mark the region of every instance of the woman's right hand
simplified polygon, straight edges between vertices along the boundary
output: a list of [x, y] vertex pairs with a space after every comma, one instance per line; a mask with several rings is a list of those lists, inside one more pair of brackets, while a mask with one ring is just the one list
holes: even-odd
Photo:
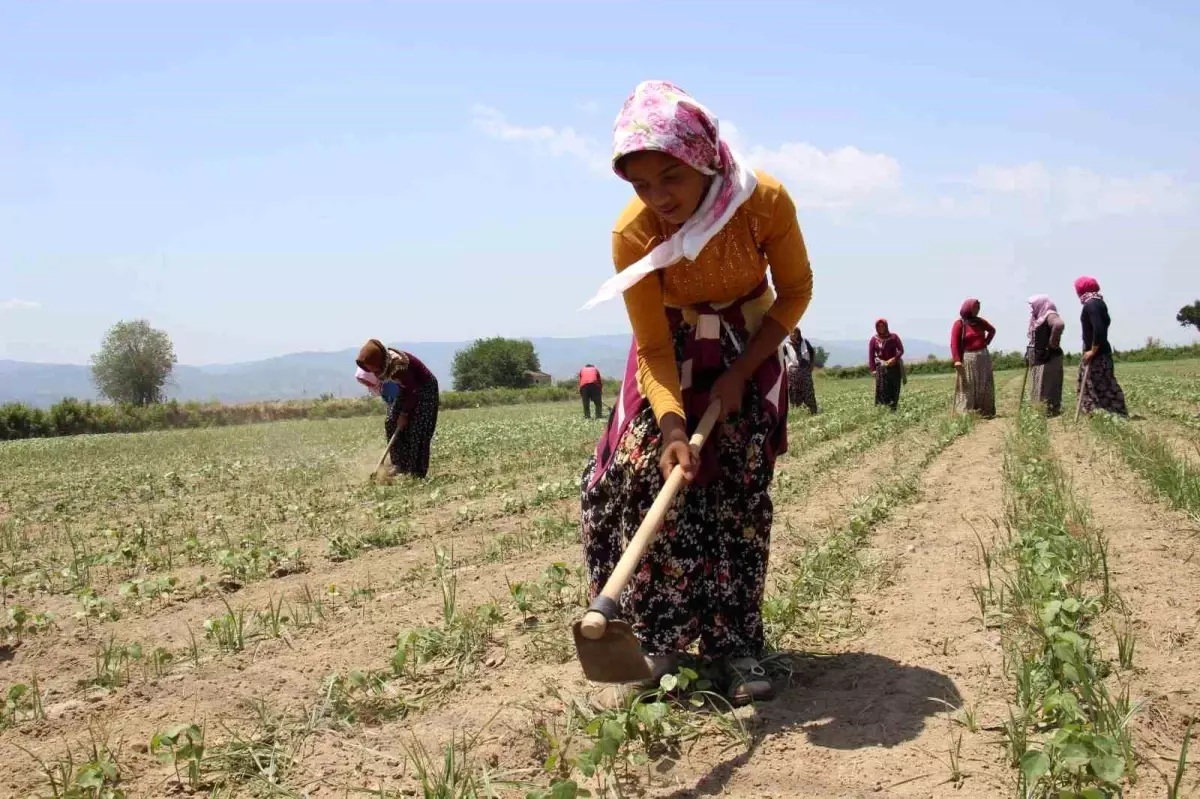
[[686, 423], [676, 414], [667, 414], [660, 422], [663, 438], [659, 464], [664, 480], [668, 479], [675, 466], [679, 465], [683, 470], [685, 482], [690, 482], [695, 477], [700, 453], [691, 446], [686, 430]]

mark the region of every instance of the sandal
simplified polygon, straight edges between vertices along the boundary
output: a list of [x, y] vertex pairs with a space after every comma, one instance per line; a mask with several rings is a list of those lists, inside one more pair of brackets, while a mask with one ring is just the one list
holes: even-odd
[[727, 697], [734, 706], [741, 706], [774, 698], [774, 690], [766, 671], [755, 657], [743, 657], [731, 660], [727, 663], [729, 682]]

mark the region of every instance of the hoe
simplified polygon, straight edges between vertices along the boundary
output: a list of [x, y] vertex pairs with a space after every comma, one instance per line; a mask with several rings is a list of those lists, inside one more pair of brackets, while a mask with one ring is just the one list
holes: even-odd
[[[654, 542], [666, 514], [684, 481], [683, 469], [676, 464], [599, 595], [594, 599], [584, 616], [573, 627], [577, 655], [586, 677], [593, 682], [610, 683], [627, 683], [649, 678], [652, 674], [630, 624], [618, 618], [620, 596], [646, 551]], [[698, 451], [710, 435], [720, 411], [720, 403], [714, 402], [708, 408], [690, 440], [691, 447]]]

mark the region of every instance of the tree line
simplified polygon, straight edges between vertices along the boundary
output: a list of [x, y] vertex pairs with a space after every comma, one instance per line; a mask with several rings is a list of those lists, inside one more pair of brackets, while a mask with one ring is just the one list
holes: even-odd
[[[98, 352], [91, 357], [91, 378], [100, 395], [113, 403], [144, 407], [161, 403], [165, 400], [166, 387], [177, 360], [172, 341], [166, 332], [152, 327], [146, 319], [119, 322], [107, 331]], [[531, 341], [493, 337], [477, 340], [455, 354], [452, 368], [454, 390], [459, 391], [479, 391], [493, 389], [518, 389], [532, 386], [540, 369], [540, 360]]]
[[[98, 352], [91, 357], [91, 379], [110, 406], [67, 398], [45, 411], [18, 403], [0, 405], [0, 440], [104, 432], [125, 432], [183, 427], [214, 426], [281, 419], [350, 416], [382, 412], [382, 403], [365, 398], [334, 402], [330, 396], [314, 401], [240, 404], [165, 402], [166, 386], [177, 361], [173, 344], [167, 332], [152, 327], [146, 319], [119, 322], [106, 332]], [[576, 393], [573, 379], [561, 380], [557, 386], [532, 388], [541, 367], [537, 351], [530, 340], [496, 337], [479, 339], [455, 354], [452, 366], [454, 393], [443, 396], [442, 407], [453, 408], [573, 399]], [[1113, 353], [1117, 361], [1142, 361], [1200, 357], [1200, 345], [1168, 347], [1151, 337], [1141, 349]], [[932, 356], [926, 361], [911, 362], [905, 366], [912, 375], [952, 372], [953, 363]], [[1181, 308], [1175, 318], [1180, 325], [1200, 329], [1200, 299]], [[1024, 352], [994, 353], [993, 360], [996, 369], [1024, 368]], [[867, 365], [823, 369], [830, 378], [853, 378], [870, 374]], [[820, 346], [814, 347], [816, 368], [824, 367], [829, 354]], [[617, 383], [606, 381], [610, 390]]]

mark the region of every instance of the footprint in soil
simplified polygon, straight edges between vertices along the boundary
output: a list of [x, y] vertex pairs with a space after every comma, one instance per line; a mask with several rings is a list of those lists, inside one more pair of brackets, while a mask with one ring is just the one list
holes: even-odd
[[962, 707], [963, 700], [954, 682], [942, 673], [866, 652], [853, 652], [825, 655], [781, 651], [767, 661], [778, 690], [777, 699], [759, 705], [747, 724], [752, 740], [748, 750], [716, 766], [693, 787], [672, 793], [667, 799], [680, 799], [721, 794], [738, 769], [750, 762], [761, 743], [768, 737], [793, 730], [803, 730], [809, 745], [830, 749], [849, 750], [880, 746], [889, 748], [919, 737], [929, 717]]

